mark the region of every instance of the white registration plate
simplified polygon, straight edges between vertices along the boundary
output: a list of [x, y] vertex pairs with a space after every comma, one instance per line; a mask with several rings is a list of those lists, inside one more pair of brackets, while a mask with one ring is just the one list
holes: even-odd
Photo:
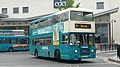
[[88, 48], [88, 46], [82, 46], [82, 48]]
[[82, 52], [87, 52], [87, 50], [82, 50]]
[[87, 56], [80, 56], [83, 57], [89, 57]]

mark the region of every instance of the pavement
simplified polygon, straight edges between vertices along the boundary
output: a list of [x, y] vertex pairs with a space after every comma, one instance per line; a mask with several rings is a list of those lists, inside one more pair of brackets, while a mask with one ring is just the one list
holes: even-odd
[[120, 65], [120, 58], [116, 57], [118, 56], [112, 56], [114, 57], [109, 57], [108, 60], [112, 62], [119, 63]]
[[[120, 65], [120, 58], [117, 57], [117, 53], [115, 56], [112, 56], [107, 58], [109, 62], [110, 61], [112, 62], [119, 63]], [[103, 51], [98, 50], [96, 51], [97, 53], [104, 52], [111, 52], [109, 51]]]

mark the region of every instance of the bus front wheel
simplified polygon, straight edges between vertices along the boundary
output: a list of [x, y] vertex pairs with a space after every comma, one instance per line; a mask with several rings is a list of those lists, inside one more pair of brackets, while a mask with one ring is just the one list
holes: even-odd
[[54, 56], [55, 59], [60, 62], [60, 51], [58, 50], [56, 50]]
[[11, 47], [7, 50], [10, 52], [14, 51], [13, 50], [13, 48]]
[[38, 58], [38, 50], [35, 50], [34, 53], [35, 58]]

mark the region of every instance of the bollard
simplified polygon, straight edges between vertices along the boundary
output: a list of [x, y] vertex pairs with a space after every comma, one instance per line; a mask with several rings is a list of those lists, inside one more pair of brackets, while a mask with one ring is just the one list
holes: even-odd
[[117, 49], [117, 45], [115, 43], [115, 51]]
[[108, 45], [104, 44], [105, 46], [105, 52], [106, 50], [107, 47], [106, 46]]
[[102, 52], [102, 45], [100, 45], [100, 49]]
[[113, 49], [113, 43], [112, 45], [112, 51]]
[[120, 60], [120, 45], [117, 45], [117, 56]]
[[109, 43], [109, 50], [110, 52], [111, 45]]

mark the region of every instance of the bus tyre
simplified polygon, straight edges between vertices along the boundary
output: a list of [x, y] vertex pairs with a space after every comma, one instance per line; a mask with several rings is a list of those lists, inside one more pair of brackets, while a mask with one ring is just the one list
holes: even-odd
[[58, 50], [55, 51], [55, 56], [54, 56], [57, 61], [60, 62], [61, 58], [60, 60], [60, 51]]
[[38, 58], [38, 50], [35, 50], [34, 53], [35, 58]]
[[13, 50], [13, 48], [11, 47], [7, 50], [10, 52], [14, 51]]

